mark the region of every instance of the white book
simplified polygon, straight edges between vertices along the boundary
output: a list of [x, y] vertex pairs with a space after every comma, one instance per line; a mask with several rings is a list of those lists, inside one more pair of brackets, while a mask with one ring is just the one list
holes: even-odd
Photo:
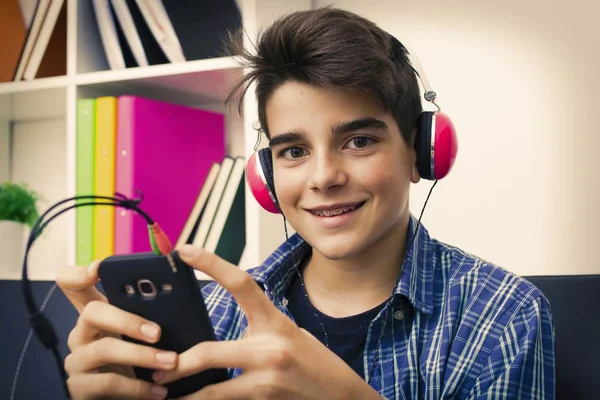
[[216, 181], [208, 199], [202, 219], [199, 224], [193, 241], [193, 245], [200, 248], [204, 248], [209, 231], [213, 221], [222, 196], [234, 164], [234, 160], [227, 156], [222, 163], [220, 171]]
[[[51, 36], [55, 28], [57, 20], [65, 0], [52, 0], [49, 4], [40, 2], [38, 8], [42, 13], [45, 6], [47, 10], [40, 26], [35, 26], [38, 23], [37, 12], [32, 25], [32, 31], [37, 28], [39, 30], [27, 59], [24, 71], [20, 71], [21, 64], [17, 72], [17, 80], [21, 79], [20, 73], [22, 73], [22, 78], [26, 80], [32, 80], [34, 79], [43, 58]], [[23, 57], [27, 56], [27, 47], [29, 44], [29, 37]]]
[[23, 19], [24, 25], [29, 29], [32, 23], [35, 16], [36, 10], [39, 0], [19, 0], [19, 5]]
[[126, 67], [124, 59], [118, 39], [118, 37], [115, 22], [112, 17], [108, 0], [93, 0], [94, 10], [103, 47], [108, 61], [109, 67], [113, 70], [125, 69]]
[[111, 0], [117, 18], [129, 45], [136, 61], [139, 66], [149, 66], [143, 46], [130, 11], [125, 0]]
[[[235, 161], [230, 157], [226, 157], [221, 164], [221, 168], [208, 200], [203, 214], [198, 226], [192, 245], [199, 248], [203, 248], [222, 196]], [[201, 280], [212, 280], [212, 278], [205, 274], [197, 270], [194, 270], [196, 277]]]
[[204, 247], [207, 250], [214, 253], [221, 237], [225, 223], [228, 217], [242, 178], [244, 177], [245, 165], [244, 159], [240, 157], [236, 159], [228, 180], [224, 191], [219, 203], [218, 208], [208, 234]]
[[159, 45], [171, 63], [184, 62], [186, 61], [183, 50], [167, 13], [161, 0], [136, 0], [144, 19]]
[[39, 0], [35, 13], [32, 17], [31, 25], [30, 25], [26, 43], [15, 75], [15, 81], [19, 81], [23, 79], [24, 72], [36, 42], [44, 21], [48, 8], [50, 4], [50, 0]]
[[206, 178], [195, 203], [186, 223], [179, 237], [175, 246], [175, 250], [179, 250], [188, 240], [205, 206], [219, 173], [221, 165], [217, 163], [214, 163], [209, 172]]

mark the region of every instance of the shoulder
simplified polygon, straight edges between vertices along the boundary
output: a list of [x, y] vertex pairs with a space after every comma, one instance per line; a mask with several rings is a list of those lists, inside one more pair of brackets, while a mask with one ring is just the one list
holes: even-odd
[[514, 317], [529, 309], [539, 309], [539, 313], [549, 312], [549, 302], [540, 289], [524, 278], [494, 263], [449, 244], [434, 240], [436, 259], [436, 274], [443, 276], [447, 288], [452, 296], [459, 301], [466, 304], [482, 313], [497, 314], [497, 313], [508, 314], [508, 317]]
[[449, 348], [448, 359], [453, 360], [452, 376], [446, 381], [446, 385], [460, 387], [460, 392], [471, 398], [487, 398], [494, 395], [513, 398], [537, 398], [533, 393], [551, 393], [554, 380], [554, 337], [550, 305], [542, 291], [526, 279], [496, 264], [451, 245], [434, 240], [434, 298], [438, 299], [435, 306], [437, 328], [444, 331]]

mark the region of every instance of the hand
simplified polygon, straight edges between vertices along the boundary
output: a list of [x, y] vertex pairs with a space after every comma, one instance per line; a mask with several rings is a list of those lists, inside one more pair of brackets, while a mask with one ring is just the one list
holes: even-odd
[[243, 310], [248, 322], [248, 330], [243, 339], [236, 341], [203, 342], [180, 354], [176, 369], [154, 374], [155, 381], [162, 384], [211, 368], [240, 368], [245, 371], [242, 375], [228, 381], [207, 386], [184, 399], [323, 399], [325, 392], [328, 399], [382, 399], [379, 395], [343, 361], [306, 331], [301, 329], [271, 303], [248, 273], [213, 254], [188, 245], [181, 248], [180, 257], [192, 267], [208, 274], [231, 293]]
[[76, 324], [68, 337], [68, 346], [71, 352], [65, 359], [65, 369], [69, 377], [67, 383], [72, 399], [121, 398], [148, 398], [161, 399], [165, 398], [167, 391], [165, 387], [136, 379], [131, 366], [137, 366], [162, 370], [173, 368], [176, 364], [177, 353], [164, 353], [149, 346], [135, 344], [122, 340], [120, 335], [124, 335], [150, 343], [154, 343], [160, 339], [160, 330], [159, 326], [136, 315], [128, 313], [109, 304], [107, 300], [94, 286], [98, 281], [97, 269], [99, 264], [95, 262], [87, 269], [76, 266], [62, 267], [58, 272], [56, 280], [58, 285], [80, 314]]

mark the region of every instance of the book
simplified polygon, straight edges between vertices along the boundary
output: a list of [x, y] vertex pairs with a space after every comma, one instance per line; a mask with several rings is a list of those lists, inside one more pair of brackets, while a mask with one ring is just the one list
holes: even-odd
[[199, 222], [203, 216], [206, 204], [220, 170], [221, 166], [219, 163], [214, 163], [201, 189], [195, 204], [191, 211], [184, 227], [180, 234], [177, 242], [175, 246], [176, 251], [182, 246], [193, 241]]
[[66, 75], [66, 37], [67, 17], [66, 2], [63, 0], [53, 0], [50, 4], [47, 11], [30, 55], [23, 73], [23, 79], [28, 80], [32, 80], [36, 78], [52, 76]]
[[26, 68], [35, 46], [50, 4], [50, 0], [41, 0], [37, 1], [32, 15], [28, 15], [28, 23], [29, 22], [26, 41], [21, 51], [19, 61], [14, 76], [14, 81], [18, 81], [22, 80]]
[[123, 69], [127, 67], [127, 62], [131, 60], [124, 56], [123, 48], [121, 47], [122, 43], [120, 39], [117, 27], [119, 26], [114, 17], [109, 0], [93, 0], [93, 5], [96, 23], [100, 34], [101, 40], [109, 66], [114, 70]]
[[220, 170], [210, 194], [201, 219], [198, 224], [198, 226], [192, 243], [195, 247], [204, 248], [211, 227], [228, 180], [234, 165], [234, 159], [228, 156], [222, 161]]
[[27, 36], [29, 27], [19, 5], [19, 0], [5, 0], [0, 6], [0, 34], [3, 38], [0, 42], [0, 53], [3, 57], [0, 61], [0, 82], [8, 82], [13, 79], [18, 66], [22, 50], [27, 40]]
[[114, 24], [117, 26], [117, 33], [121, 32], [127, 42], [127, 46], [131, 51], [137, 65], [143, 67], [149, 65], [143, 47], [140, 37], [136, 28], [134, 20], [130, 10], [125, 1], [121, 0], [112, 0], [111, 4], [115, 17], [118, 23]]
[[[77, 99], [76, 146], [76, 195], [94, 195], [95, 134], [96, 126], [95, 115], [96, 117], [96, 100], [92, 98]], [[80, 266], [88, 266], [94, 259], [94, 209], [91, 205], [75, 208], [76, 227], [75, 242], [76, 264]], [[78, 204], [85, 203], [93, 200], [77, 200]]]
[[[160, 47], [171, 63], [184, 62], [186, 61], [184, 54], [178, 39], [161, 0], [136, 0], [136, 3], [146, 23]], [[186, 12], [192, 12], [192, 9], [187, 8]], [[199, 18], [197, 13], [196, 18]]]
[[[116, 176], [116, 191], [128, 197], [143, 197], [140, 207], [155, 221], [159, 224], [171, 242], [175, 244], [183, 229], [213, 164], [222, 162], [225, 155], [225, 119], [222, 113], [136, 96], [127, 95], [118, 97], [118, 118]], [[151, 251], [146, 220], [129, 210], [119, 209], [115, 217], [115, 254]]]
[[245, 246], [245, 232], [246, 228], [245, 219], [245, 162], [242, 157], [236, 158], [222, 195], [216, 212], [211, 225], [209, 233], [204, 246], [206, 250], [214, 253], [225, 260], [235, 265], [239, 264], [241, 256]]
[[[236, 0], [222, 0], [211, 2], [210, 6], [204, 2], [193, 0], [180, 0], [176, 2], [165, 0], [151, 0], [149, 4], [161, 5], [161, 12], [157, 12], [170, 22], [173, 32], [186, 61], [223, 56], [223, 42], [227, 37], [228, 32], [236, 32], [242, 25], [242, 16]], [[168, 29], [166, 33], [168, 37], [171, 33]]]
[[[115, 197], [115, 155], [117, 127], [117, 98], [112, 96], [104, 96], [96, 99], [96, 125], [94, 172], [94, 195]], [[115, 207], [96, 205], [94, 209], [94, 259], [103, 259], [114, 254], [114, 225]]]
[[[122, 7], [127, 7], [129, 11], [137, 34], [141, 43], [142, 49], [149, 65], [155, 65], [169, 63], [169, 60], [154, 36], [143, 15], [136, 1], [137, 0], [118, 0], [113, 2], [120, 2]], [[136, 46], [138, 45], [132, 45], [132, 48]]]

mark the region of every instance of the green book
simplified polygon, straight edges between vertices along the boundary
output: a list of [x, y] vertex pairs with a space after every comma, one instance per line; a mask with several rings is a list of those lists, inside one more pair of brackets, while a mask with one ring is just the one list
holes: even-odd
[[[76, 195], [94, 195], [94, 165], [95, 137], [95, 106], [96, 100], [91, 98], [77, 100], [76, 151]], [[94, 259], [94, 206], [84, 206], [75, 209], [76, 219], [76, 231], [75, 235], [76, 241], [76, 264], [80, 266], [88, 266]], [[78, 200], [77, 203], [81, 203], [91, 200]]]

